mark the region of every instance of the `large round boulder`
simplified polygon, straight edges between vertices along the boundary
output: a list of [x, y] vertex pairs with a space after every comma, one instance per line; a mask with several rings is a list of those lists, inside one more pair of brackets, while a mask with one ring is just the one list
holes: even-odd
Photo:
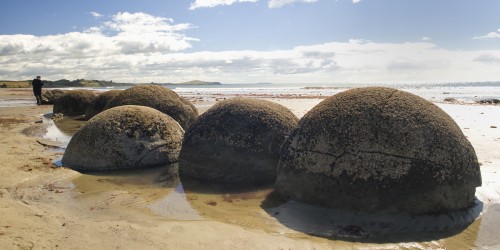
[[91, 119], [73, 136], [67, 147], [62, 160], [63, 165], [79, 171], [98, 171], [131, 168], [139, 168], [162, 165], [177, 162], [182, 141], [184, 131], [174, 119], [154, 109], [142, 106], [126, 105], [104, 111]]
[[52, 89], [50, 90], [44, 90], [42, 94], [42, 104], [54, 104], [56, 99], [57, 99], [66, 91], [59, 89]]
[[296, 127], [298, 120], [292, 112], [283, 106], [269, 101], [244, 98], [235, 98], [220, 102], [201, 115], [195, 123], [186, 131], [180, 156], [179, 172], [181, 176], [191, 177], [209, 183], [226, 184], [238, 186], [249, 186], [272, 183], [276, 178], [276, 171], [279, 158], [279, 149], [289, 132]]
[[139, 85], [125, 90], [120, 93], [107, 104], [106, 109], [124, 105], [137, 105], [150, 107], [158, 110], [172, 117], [185, 129], [186, 129], [195, 121], [198, 116], [198, 110], [191, 102], [179, 96], [173, 91], [164, 87], [156, 85]]
[[481, 185], [480, 171], [475, 151], [453, 119], [438, 107], [418, 96], [391, 88], [371, 87], [348, 90], [328, 98], [311, 110], [301, 119], [297, 128], [283, 145], [276, 184], [277, 191], [285, 198], [340, 209], [368, 212], [421, 214], [447, 211], [464, 208], [472, 204], [475, 198], [475, 188]]
[[88, 120], [104, 110], [106, 106], [111, 100], [121, 92], [121, 90], [110, 90], [105, 92], [104, 92], [95, 97], [91, 103], [90, 103], [85, 112], [85, 119]]
[[84, 115], [87, 108], [92, 101], [95, 97], [95, 95], [92, 91], [88, 90], [71, 90], [65, 92], [56, 99], [53, 106], [53, 114], [60, 113], [65, 115], [70, 116]]

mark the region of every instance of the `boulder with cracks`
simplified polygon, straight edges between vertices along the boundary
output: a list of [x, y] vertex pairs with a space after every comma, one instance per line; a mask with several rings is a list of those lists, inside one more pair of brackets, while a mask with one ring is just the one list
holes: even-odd
[[292, 112], [279, 104], [268, 101], [245, 98], [235, 98], [219, 102], [202, 115], [186, 132], [180, 156], [180, 176], [188, 176], [209, 183], [227, 184], [232, 186], [251, 187], [256, 185], [269, 184], [274, 182], [276, 178], [276, 170], [279, 158], [279, 150], [288, 133], [294, 129], [297, 124], [298, 120]]
[[190, 101], [178, 95], [173, 91], [164, 87], [155, 85], [138, 85], [122, 91], [107, 103], [105, 109], [125, 105], [137, 105], [150, 107], [158, 110], [168, 115], [177, 121], [185, 130], [195, 121], [198, 116], [198, 110]]
[[372, 87], [348, 90], [326, 99], [311, 110], [303, 117], [282, 148], [281, 157], [276, 185], [278, 192], [285, 198], [340, 209], [368, 212], [426, 214], [460, 209], [471, 205], [475, 198], [475, 188], [481, 185], [480, 170], [475, 151], [453, 119], [435, 105], [415, 95], [389, 88]]
[[152, 108], [140, 106], [126, 105], [107, 110], [97, 115], [83, 126], [72, 138], [67, 147], [62, 160], [64, 166], [80, 171], [100, 171], [118, 169], [152, 167], [177, 162], [184, 132], [178, 123], [170, 117]]

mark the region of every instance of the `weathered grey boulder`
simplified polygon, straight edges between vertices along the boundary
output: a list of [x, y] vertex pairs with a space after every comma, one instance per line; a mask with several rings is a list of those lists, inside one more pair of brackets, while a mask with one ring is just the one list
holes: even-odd
[[63, 165], [79, 171], [99, 171], [117, 169], [148, 167], [177, 162], [184, 131], [174, 119], [154, 109], [142, 106], [127, 105], [106, 110], [89, 120], [72, 138], [67, 147], [62, 160]]
[[42, 94], [42, 104], [54, 104], [56, 99], [60, 97], [65, 91], [60, 89], [52, 89], [50, 90], [44, 90]]
[[500, 99], [490, 98], [486, 98], [488, 99], [484, 99], [477, 101], [477, 103], [484, 104], [500, 104]]
[[341, 209], [370, 212], [424, 214], [460, 209], [469, 206], [475, 198], [475, 188], [481, 185], [480, 171], [475, 151], [460, 129], [450, 116], [433, 104], [415, 95], [389, 88], [372, 87], [348, 90], [328, 98], [309, 111], [300, 121], [298, 127], [283, 145], [276, 185], [277, 190], [284, 198]]
[[88, 120], [104, 110], [106, 106], [111, 100], [113, 98], [118, 95], [121, 91], [122, 90], [110, 90], [105, 92], [104, 92], [95, 97], [91, 103], [90, 103], [85, 112], [85, 119]]
[[84, 115], [87, 108], [92, 101], [95, 97], [95, 95], [92, 91], [88, 90], [72, 90], [64, 92], [60, 97], [55, 100], [53, 108], [53, 113], [61, 113], [68, 116]]
[[118, 106], [127, 105], [137, 105], [150, 107], [158, 110], [172, 117], [185, 129], [189, 127], [194, 122], [198, 116], [198, 111], [192, 103], [185, 99], [179, 96], [173, 91], [164, 87], [156, 85], [139, 85], [125, 90], [120, 93], [107, 104], [106, 109]]
[[269, 101], [243, 98], [235, 98], [220, 102], [201, 115], [195, 123], [186, 131], [180, 156], [179, 172], [181, 176], [188, 176], [209, 183], [228, 184], [238, 186], [250, 186], [275, 182], [276, 177], [276, 170], [279, 158], [279, 149], [288, 134], [297, 124], [298, 120], [294, 114], [286, 108], [278, 104]]

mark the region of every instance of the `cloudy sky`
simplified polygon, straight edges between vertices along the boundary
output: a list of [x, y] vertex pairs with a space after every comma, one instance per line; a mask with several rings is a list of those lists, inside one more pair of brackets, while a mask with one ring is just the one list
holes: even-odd
[[0, 12], [0, 79], [20, 80], [42, 75], [44, 79], [89, 79], [112, 80], [116, 82], [178, 82], [196, 79], [229, 83], [271, 82], [276, 83], [365, 83], [500, 81], [500, 1], [496, 0], [104, 0], [69, 1], [65, 0], [3, 0]]

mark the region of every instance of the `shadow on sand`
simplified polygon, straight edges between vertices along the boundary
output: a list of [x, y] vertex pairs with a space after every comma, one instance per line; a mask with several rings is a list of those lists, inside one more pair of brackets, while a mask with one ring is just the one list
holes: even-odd
[[353, 212], [300, 203], [295, 201], [282, 201], [275, 190], [268, 195], [261, 205], [266, 212], [288, 228], [314, 236], [335, 240], [342, 240], [351, 242], [372, 243], [391, 243], [431, 241], [446, 238], [458, 234], [464, 230], [478, 218], [483, 210], [483, 203], [477, 199], [470, 207], [444, 214], [414, 215], [399, 214], [395, 215], [383, 214], [370, 214], [358, 212]]
[[105, 181], [117, 185], [150, 185], [152, 184], [156, 186], [167, 187], [175, 187], [180, 184], [180, 181], [178, 173], [178, 164], [170, 164], [155, 167], [126, 169], [118, 170], [109, 170], [101, 172], [80, 172], [83, 174], [81, 178], [86, 180], [87, 176], [94, 176], [101, 182]]
[[185, 191], [194, 193], [207, 194], [240, 194], [245, 193], [258, 192], [262, 190], [268, 190], [273, 188], [275, 184], [270, 184], [251, 186], [248, 187], [231, 184], [227, 184], [209, 183], [202, 181], [197, 180], [197, 179], [186, 176], [180, 175], [181, 181]]

